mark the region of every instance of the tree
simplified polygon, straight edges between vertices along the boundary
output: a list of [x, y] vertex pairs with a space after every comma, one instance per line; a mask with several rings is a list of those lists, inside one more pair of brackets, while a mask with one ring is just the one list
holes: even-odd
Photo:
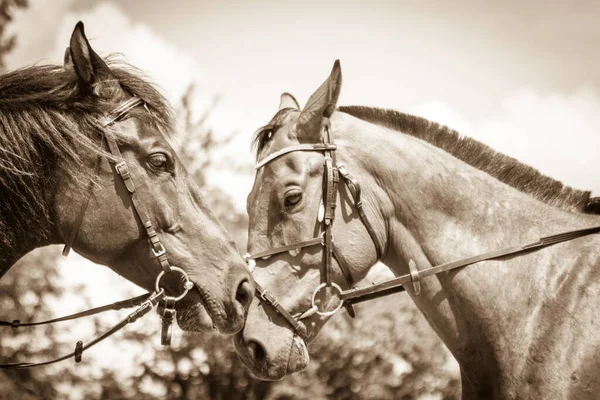
[[4, 58], [14, 47], [16, 43], [16, 35], [7, 36], [6, 28], [12, 20], [14, 10], [20, 8], [26, 8], [28, 5], [28, 0], [0, 0], [0, 73], [5, 70]]

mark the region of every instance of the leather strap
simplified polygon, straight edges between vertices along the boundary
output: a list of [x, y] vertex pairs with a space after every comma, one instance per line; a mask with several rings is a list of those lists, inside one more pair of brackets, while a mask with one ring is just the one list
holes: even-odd
[[[480, 262], [545, 247], [558, 243], [571, 240], [588, 235], [600, 233], [600, 226], [566, 232], [555, 235], [544, 237], [534, 242], [523, 245], [514, 246], [503, 248], [460, 260], [443, 264], [418, 271], [418, 278], [422, 278]], [[403, 285], [415, 281], [412, 273], [404, 275], [381, 283], [372, 285], [368, 287], [348, 290], [342, 292], [339, 296], [341, 300], [357, 303], [398, 292], [404, 290]]]
[[384, 250], [371, 224], [364, 211], [361, 196], [361, 188], [359, 182], [354, 178], [352, 176], [342, 164], [338, 168], [339, 172], [342, 176], [347, 187], [353, 199], [355, 207], [362, 222], [369, 234], [375, 246], [378, 260], [382, 258]]
[[257, 283], [255, 282], [256, 291], [259, 295], [262, 300], [267, 304], [273, 307], [293, 328], [295, 333], [297, 333], [301, 338], [306, 339], [306, 328], [304, 324], [297, 320], [279, 303], [274, 295], [271, 291], [265, 289]]
[[148, 300], [151, 294], [146, 292], [145, 294], [125, 300], [124, 300], [94, 308], [81, 312], [76, 313], [61, 317], [43, 321], [21, 323], [20, 320], [6, 321], [0, 321], [0, 326], [10, 326], [14, 328], [44, 325], [59, 322], [95, 315], [102, 312], [113, 310], [119, 310], [125, 308], [129, 308], [137, 306]]
[[[63, 256], [68, 256], [75, 241], [84, 217], [86, 211], [89, 206], [94, 182], [90, 182], [88, 186], [88, 195], [85, 201], [83, 202], [78, 214], [74, 221], [71, 232], [62, 252]], [[136, 107], [144, 103], [139, 97], [132, 97], [121, 104], [107, 116], [101, 119], [103, 128], [105, 128], [120, 120], [130, 111]], [[94, 172], [95, 177], [98, 175], [100, 170], [102, 157], [98, 155]], [[100, 144], [100, 148], [104, 148], [104, 141], [105, 135], [102, 135]]]
[[[334, 243], [332, 251], [334, 258], [339, 266], [346, 281], [348, 289], [354, 288], [354, 280], [350, 270], [336, 245]], [[356, 313], [351, 302], [344, 302], [344, 306], [348, 313], [351, 318], [355, 318]]]
[[[332, 286], [331, 276], [333, 252], [333, 236], [332, 229], [335, 218], [335, 211], [337, 199], [337, 191], [339, 179], [336, 162], [336, 154], [334, 150], [326, 150], [324, 158], [324, 201], [325, 211], [324, 218], [325, 242], [323, 256], [323, 265], [321, 277], [321, 283], [323, 283], [328, 287]], [[333, 143], [329, 120], [327, 120], [324, 131], [324, 144], [331, 144]]]
[[144, 104], [143, 100], [138, 97], [132, 97], [122, 103], [114, 110], [107, 116], [103, 120], [103, 127], [107, 127], [120, 120], [124, 117], [133, 109], [139, 106]]
[[333, 243], [332, 249], [333, 256], [339, 266], [346, 281], [348, 288], [352, 288], [354, 285], [354, 280], [352, 276], [351, 272], [340, 252], [338, 247]]
[[294, 243], [289, 245], [283, 246], [249, 255], [247, 258], [250, 259], [257, 260], [255, 259], [265, 258], [273, 255], [282, 253], [297, 249], [313, 246], [318, 244], [322, 245], [324, 244], [324, 240], [323, 236], [319, 236], [305, 241]]
[[275, 159], [281, 156], [291, 152], [300, 151], [316, 151], [335, 150], [337, 145], [331, 144], [300, 144], [298, 145], [290, 146], [282, 149], [264, 158], [259, 162], [255, 166], [255, 170], [258, 170]]
[[56, 363], [71, 358], [75, 358], [77, 362], [81, 361], [81, 357], [83, 352], [115, 333], [127, 325], [136, 321], [141, 317], [147, 314], [164, 296], [164, 292], [162, 289], [159, 293], [154, 293], [134, 311], [127, 316], [104, 333], [85, 345], [80, 340], [76, 346], [75, 351], [66, 355], [47, 361], [37, 363], [23, 362], [0, 364], [0, 369], [24, 369], [38, 366], [42, 366]]
[[[142, 202], [138, 200], [133, 181], [126, 162], [122, 161], [117, 163], [111, 162], [115, 171], [121, 179], [127, 190], [136, 214], [141, 222], [145, 230], [149, 240], [151, 249], [165, 273], [171, 272], [171, 266], [166, 255], [165, 249], [157, 235], [145, 206]], [[113, 133], [108, 130], [105, 133], [106, 140], [110, 151], [116, 159], [123, 159], [122, 155]]]

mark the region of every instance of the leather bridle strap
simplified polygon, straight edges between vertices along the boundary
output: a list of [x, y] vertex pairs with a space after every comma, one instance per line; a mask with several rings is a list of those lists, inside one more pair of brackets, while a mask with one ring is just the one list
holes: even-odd
[[417, 281], [423, 278], [441, 273], [447, 271], [463, 267], [483, 261], [499, 258], [509, 255], [522, 253], [593, 234], [600, 233], [600, 226], [565, 232], [560, 234], [544, 237], [534, 242], [523, 245], [512, 246], [456, 261], [447, 263], [421, 270], [416, 273], [411, 273], [383, 282], [363, 288], [353, 289], [342, 291], [339, 296], [342, 301], [357, 303], [384, 296], [404, 290], [403, 285]]
[[[82, 205], [74, 221], [69, 238], [66, 242], [62, 252], [63, 256], [68, 256], [75, 241], [90, 201], [94, 183], [92, 180], [89, 184], [87, 189], [88, 195]], [[106, 117], [103, 118], [102, 123], [102, 127], [105, 128], [120, 120], [130, 111], [136, 107], [143, 104], [143, 100], [137, 97], [132, 97], [122, 103]], [[100, 170], [102, 158], [99, 154], [97, 157], [94, 172], [94, 176], [98, 175]], [[100, 146], [101, 150], [104, 146], [105, 130], [101, 137]]]
[[[335, 217], [335, 210], [337, 198], [337, 185], [339, 181], [339, 177], [336, 164], [335, 150], [324, 150], [324, 186], [323, 190], [324, 196], [323, 202], [324, 202], [324, 242], [323, 260], [321, 272], [321, 283], [325, 283], [326, 287], [331, 287], [331, 274], [333, 254], [333, 237], [332, 228]], [[328, 121], [325, 127], [324, 139], [326, 144], [332, 144], [331, 129]]]
[[339, 165], [338, 170], [344, 181], [353, 199], [355, 207], [362, 222], [369, 234], [375, 246], [377, 257], [378, 260], [382, 258], [384, 250], [371, 224], [364, 211], [361, 196], [361, 188], [359, 182], [349, 173], [344, 165]]
[[[158, 237], [145, 206], [142, 202], [138, 200], [134, 184], [125, 160], [117, 163], [112, 162], [115, 171], [121, 179], [127, 190], [133, 207], [145, 230], [149, 240], [151, 249], [154, 255], [157, 259], [165, 273], [171, 272], [171, 266], [166, 255], [166, 251], [162, 243]], [[110, 152], [117, 159], [123, 159], [117, 143], [112, 132], [106, 130], [105, 134]]]
[[275, 159], [284, 155], [291, 152], [300, 151], [318, 151], [335, 150], [337, 145], [331, 144], [322, 144], [301, 144], [287, 147], [280, 150], [271, 154], [263, 159], [255, 165], [255, 170], [258, 170]]
[[261, 299], [267, 304], [273, 307], [292, 327], [297, 334], [305, 339], [307, 331], [305, 325], [292, 316], [277, 300], [273, 293], [267, 289], [265, 289], [257, 283], [255, 282], [256, 291]]
[[[165, 273], [171, 272], [171, 266], [166, 255], [166, 250], [157, 235], [145, 206], [137, 197], [134, 183], [131, 177], [127, 163], [124, 161], [114, 134], [109, 130], [105, 128], [103, 135], [102, 146], [105, 138], [110, 152], [116, 160], [123, 160], [119, 162], [109, 161], [126, 188], [132, 203], [133, 208], [135, 212], [142, 224], [148, 237], [152, 251]], [[102, 120], [102, 126], [106, 128], [125, 117], [132, 109], [144, 104], [143, 100], [137, 97], [132, 97], [118, 106], [117, 108]], [[73, 245], [87, 209], [90, 201], [93, 182], [91, 182], [89, 188], [89, 194], [78, 214], [74, 222], [72, 231], [63, 251], [63, 255], [67, 256]], [[99, 156], [94, 173], [98, 174], [101, 162], [101, 158]]]
[[144, 302], [151, 296], [150, 292], [128, 299], [97, 307], [84, 311], [48, 320], [35, 322], [21, 323], [20, 320], [6, 321], [0, 321], [0, 326], [9, 326], [13, 328], [37, 326], [77, 319], [98, 314], [102, 312], [118, 310], [125, 308], [129, 308], [141, 305]]
[[0, 369], [22, 369], [53, 364], [74, 357], [76, 362], [80, 362], [83, 352], [115, 333], [127, 325], [136, 321], [140, 318], [148, 313], [160, 300], [164, 298], [164, 289], [159, 292], [155, 292], [134, 311], [127, 316], [104, 333], [85, 345], [79, 340], [76, 345], [75, 351], [66, 355], [47, 361], [36, 363], [25, 362], [15, 363], [0, 364]]
[[283, 246], [268, 250], [253, 254], [249, 256], [249, 259], [254, 259], [267, 258], [273, 255], [279, 254], [293, 250], [309, 247], [319, 244], [320, 245], [324, 245], [324, 240], [323, 236], [319, 236], [305, 241], [299, 242], [294, 243], [289, 245]]
[[[332, 285], [331, 277], [332, 259], [336, 260], [349, 287], [353, 287], [354, 282], [350, 270], [333, 241], [332, 229], [335, 213], [340, 173], [336, 164], [336, 156], [335, 151], [337, 147], [333, 142], [329, 120], [325, 126], [324, 143], [314, 144], [301, 144], [284, 148], [266, 157], [256, 165], [256, 171], [274, 160], [286, 154], [297, 151], [324, 151], [323, 195], [323, 217], [322, 221], [324, 226], [322, 235], [308, 240], [264, 251], [247, 256], [247, 261], [265, 258], [278, 254], [319, 244], [323, 246], [323, 258], [321, 272], [321, 283], [328, 287]], [[294, 317], [283, 307], [279, 303], [273, 294], [258, 285], [256, 291], [265, 302], [274, 307], [276, 311], [290, 323], [296, 333], [305, 338], [306, 327], [298, 320], [316, 313], [314, 307], [308, 310], [298, 317]], [[361, 207], [360, 196], [360, 187], [355, 183], [358, 188], [358, 196], [355, 189], [349, 189], [353, 196], [354, 203]], [[343, 303], [351, 317], [356, 316], [351, 303]], [[368, 221], [361, 208], [359, 213], [363, 222]], [[370, 223], [366, 230], [372, 230]], [[379, 250], [378, 241], [374, 246]]]

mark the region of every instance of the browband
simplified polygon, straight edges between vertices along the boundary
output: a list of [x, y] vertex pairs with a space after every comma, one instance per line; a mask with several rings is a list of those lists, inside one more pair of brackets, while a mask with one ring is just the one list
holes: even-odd
[[288, 153], [296, 151], [329, 151], [336, 150], [337, 146], [334, 144], [319, 143], [317, 144], [301, 144], [287, 147], [275, 152], [264, 158], [259, 162], [255, 165], [255, 170], [259, 170], [261, 168], [265, 165], [277, 158]]
[[108, 126], [116, 122], [122, 118], [130, 111], [140, 105], [144, 104], [144, 101], [138, 97], [132, 97], [121, 104], [107, 116], [103, 118], [102, 123], [104, 127]]

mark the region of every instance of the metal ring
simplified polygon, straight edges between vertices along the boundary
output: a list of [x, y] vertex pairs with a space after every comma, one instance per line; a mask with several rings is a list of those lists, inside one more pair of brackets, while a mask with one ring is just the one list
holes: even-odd
[[246, 261], [246, 265], [250, 271], [252, 273], [256, 267], [256, 263], [255, 259], [251, 258], [251, 255], [248, 253], [247, 252], [244, 256], [244, 260]]
[[[339, 310], [340, 310], [343, 305], [344, 301], [340, 300], [339, 304], [334, 310], [330, 311], [320, 311], [318, 307], [316, 306], [315, 301], [317, 293], [322, 289], [327, 286], [327, 283], [321, 283], [315, 290], [313, 294], [311, 303], [312, 307], [316, 309], [316, 313], [321, 316], [330, 316], [334, 314]], [[331, 282], [329, 286], [335, 288], [338, 292], [339, 295], [342, 291], [340, 286], [333, 282]]]
[[[182, 269], [178, 267], [171, 266], [171, 271], [176, 271], [183, 275], [186, 281], [183, 284], [184, 291], [180, 296], [173, 298], [177, 301], [182, 300], [189, 291], [189, 290], [193, 288], [193, 282], [190, 281], [188, 276], [186, 272]], [[161, 271], [157, 277], [155, 287], [156, 292], [160, 292], [160, 282], [161, 278], [165, 275], [165, 271]]]

